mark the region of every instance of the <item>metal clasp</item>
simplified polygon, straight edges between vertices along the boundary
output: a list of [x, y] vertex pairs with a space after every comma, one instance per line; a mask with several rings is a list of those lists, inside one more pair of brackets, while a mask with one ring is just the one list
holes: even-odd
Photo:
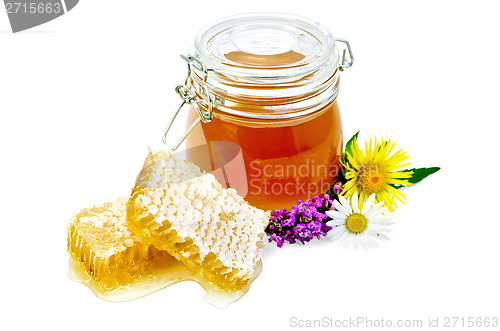
[[[354, 57], [352, 51], [352, 50], [348, 41], [344, 39], [334, 37], [334, 40], [344, 44], [347, 47], [343, 49], [343, 51], [341, 63], [339, 66], [339, 71], [344, 71], [344, 69], [350, 68], [352, 65], [354, 61]], [[347, 50], [349, 54], [349, 59], [347, 59], [346, 52]]]
[[[207, 123], [211, 122], [213, 119], [213, 103], [207, 83], [208, 73], [210, 71], [204, 64], [204, 63], [195, 57], [190, 55], [187, 56], [181, 55], [181, 58], [187, 62], [188, 68], [188, 72], [184, 84], [176, 86], [175, 90], [182, 100], [180, 104], [168, 123], [163, 135], [163, 143], [166, 144], [168, 134], [171, 128], [171, 127], [180, 111], [185, 104], [190, 104], [195, 108], [199, 116], [172, 149], [173, 152], [178, 148], [191, 132], [200, 122]], [[201, 86], [203, 89], [203, 96], [199, 97], [193, 90], [193, 86], [190, 82], [190, 78], [193, 66], [197, 69], [202, 72], [203, 76]], [[199, 104], [205, 104], [208, 110], [205, 111], [200, 108]]]

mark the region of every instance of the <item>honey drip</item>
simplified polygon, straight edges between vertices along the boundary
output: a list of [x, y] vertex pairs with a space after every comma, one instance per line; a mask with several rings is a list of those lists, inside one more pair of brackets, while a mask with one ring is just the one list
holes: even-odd
[[69, 258], [69, 276], [72, 281], [84, 284], [93, 292], [95, 296], [106, 301], [115, 302], [122, 302], [137, 299], [159, 291], [177, 283], [184, 281], [193, 281], [198, 283], [206, 292], [204, 299], [209, 303], [218, 308], [225, 309], [229, 304], [238, 300], [248, 292], [253, 281], [258, 277], [262, 270], [262, 260], [257, 263], [254, 276], [250, 279], [244, 287], [237, 291], [229, 291], [218, 288], [204, 279], [192, 275], [181, 263], [177, 261], [163, 268], [154, 271], [137, 280], [124, 285], [118, 286], [110, 290], [106, 289], [92, 278], [74, 259]]

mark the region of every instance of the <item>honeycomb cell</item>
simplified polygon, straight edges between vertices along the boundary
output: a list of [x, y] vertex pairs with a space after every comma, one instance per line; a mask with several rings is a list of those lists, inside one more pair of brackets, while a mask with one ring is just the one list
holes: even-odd
[[111, 292], [131, 285], [139, 281], [152, 281], [159, 272], [171, 268], [176, 268], [181, 264], [166, 251], [160, 250], [149, 244], [145, 244], [135, 235], [128, 230], [125, 223], [126, 207], [127, 198], [122, 198], [84, 209], [74, 215], [69, 225], [67, 247], [74, 267], [82, 279], [80, 280], [91, 283], [94, 289], [101, 292]]
[[161, 149], [149, 154], [139, 175], [127, 206], [127, 227], [144, 242], [166, 251], [184, 264], [186, 268], [196, 275], [200, 275], [218, 288], [233, 291], [241, 290], [255, 274], [256, 267], [261, 257], [262, 238], [269, 219], [269, 213], [250, 205], [232, 189], [226, 189], [221, 186], [213, 175], [201, 172], [198, 167], [187, 161], [179, 159], [171, 153]]

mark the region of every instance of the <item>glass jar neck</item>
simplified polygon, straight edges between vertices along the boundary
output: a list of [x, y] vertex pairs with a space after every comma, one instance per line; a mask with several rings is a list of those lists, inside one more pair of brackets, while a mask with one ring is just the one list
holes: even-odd
[[[311, 73], [298, 77], [273, 77], [253, 79], [249, 77], [233, 77], [209, 69], [206, 83], [213, 102], [214, 109], [225, 113], [248, 118], [271, 119], [281, 119], [298, 117], [312, 113], [320, 109], [325, 105], [335, 100], [338, 94], [340, 73], [338, 65], [338, 59], [332, 58], [330, 62]], [[203, 88], [204, 76], [203, 72], [194, 68], [189, 79], [195, 93], [204, 99], [208, 99]]]
[[258, 118], [288, 118], [302, 115], [315, 110], [335, 98], [338, 92], [339, 73], [343, 64], [336, 42], [339, 38], [334, 38], [328, 29], [317, 22], [303, 17], [288, 14], [263, 12], [239, 15], [226, 18], [215, 22], [202, 29], [196, 37], [190, 56], [196, 59], [189, 78], [193, 90], [206, 101], [211, 99], [215, 110], [222, 111], [240, 116]]

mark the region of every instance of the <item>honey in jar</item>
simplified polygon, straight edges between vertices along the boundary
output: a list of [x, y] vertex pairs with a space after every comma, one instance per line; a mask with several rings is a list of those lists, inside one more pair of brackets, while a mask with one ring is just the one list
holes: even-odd
[[[224, 141], [234, 142], [239, 146], [243, 160], [246, 183], [245, 191], [235, 187], [241, 195], [254, 206], [265, 209], [275, 209], [288, 208], [299, 200], [304, 200], [326, 192], [334, 181], [339, 167], [339, 159], [343, 142], [341, 118], [337, 101], [340, 71], [352, 64], [352, 56], [349, 45], [345, 40], [334, 38], [326, 28], [316, 22], [301, 17], [272, 13], [255, 13], [226, 18], [212, 24], [201, 30], [197, 36], [188, 61], [190, 70], [184, 86], [184, 100], [191, 104], [189, 124], [197, 120], [202, 122], [186, 137], [187, 148], [202, 144]], [[340, 56], [339, 45], [347, 47], [351, 56], [348, 61], [345, 52]], [[232, 186], [230, 178], [226, 186]]]

